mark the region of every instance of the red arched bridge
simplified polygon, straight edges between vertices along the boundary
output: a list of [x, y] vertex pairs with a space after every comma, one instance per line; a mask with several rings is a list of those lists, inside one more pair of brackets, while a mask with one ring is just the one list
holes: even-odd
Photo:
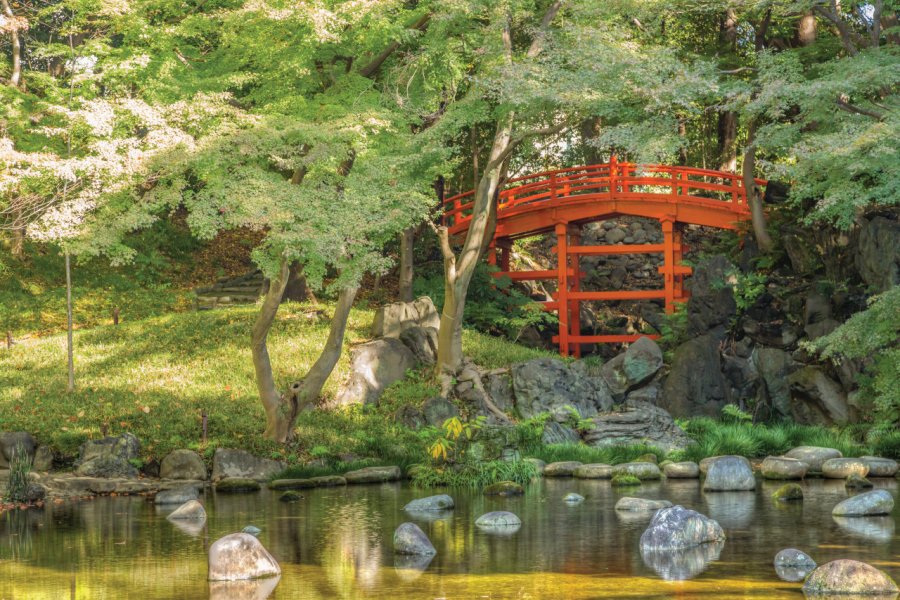
[[[554, 337], [562, 355], [580, 355], [581, 344], [635, 341], [641, 335], [582, 335], [580, 328], [580, 305], [581, 301], [664, 300], [667, 313], [674, 311], [674, 303], [687, 300], [683, 279], [691, 274], [691, 269], [681, 264], [685, 249], [682, 240], [683, 225], [688, 224], [735, 230], [739, 223], [751, 218], [742, 177], [733, 173], [687, 167], [618, 162], [614, 156], [609, 163], [548, 171], [509, 180], [499, 195], [496, 229], [488, 260], [500, 268], [499, 276], [509, 276], [513, 281], [536, 280], [556, 280], [557, 288], [552, 301], [544, 303], [547, 310], [559, 312], [559, 335]], [[579, 267], [579, 256], [595, 255], [648, 254], [661, 253], [665, 262], [658, 270], [663, 277], [664, 289], [650, 290], [584, 291], [581, 286], [583, 275]], [[660, 220], [663, 236], [663, 244], [581, 245], [581, 228], [583, 224], [625, 215]], [[513, 240], [553, 231], [557, 237], [557, 269], [518, 272], [510, 270], [510, 251]], [[444, 223], [453, 237], [467, 233], [471, 217], [474, 190], [444, 200]], [[765, 185], [765, 181], [756, 179], [757, 185]]]

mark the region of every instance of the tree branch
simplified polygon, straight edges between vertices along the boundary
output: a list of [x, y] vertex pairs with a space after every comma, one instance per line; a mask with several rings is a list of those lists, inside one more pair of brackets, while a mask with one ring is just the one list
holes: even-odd
[[486, 169], [491, 169], [501, 165], [507, 159], [517, 146], [530, 137], [555, 135], [563, 131], [568, 125], [566, 121], [552, 126], [526, 132], [513, 137], [510, 141], [505, 149], [494, 159], [487, 165]]
[[[397, 49], [400, 45], [400, 41], [395, 41], [390, 44], [369, 63], [360, 69], [359, 73], [364, 77], [370, 78], [379, 70], [382, 65]], [[416, 22], [410, 29], [422, 31], [426, 26], [430, 19], [431, 14], [426, 14], [421, 17]]]
[[879, 121], [883, 121], [886, 115], [877, 111], [863, 108], [852, 104], [848, 101], [846, 96], [839, 96], [835, 102], [838, 108], [850, 113], [864, 115], [875, 119]]
[[557, 15], [563, 4], [562, 0], [556, 0], [548, 9], [544, 16], [528, 50], [526, 56], [529, 58], [533, 58], [540, 54], [543, 49], [543, 45], [545, 41], [550, 24]]
[[814, 6], [813, 11], [830, 21], [838, 30], [842, 44], [845, 49], [851, 56], [857, 56], [858, 50], [852, 40], [852, 36], [850, 28], [844, 19], [840, 17], [834, 0], [832, 0], [832, 9], [827, 9], [820, 5]]

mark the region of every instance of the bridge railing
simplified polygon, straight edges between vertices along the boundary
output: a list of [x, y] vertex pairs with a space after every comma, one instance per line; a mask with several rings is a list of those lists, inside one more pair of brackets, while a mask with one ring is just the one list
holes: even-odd
[[[718, 209], [726, 208], [740, 215], [749, 213], [742, 175], [727, 172], [689, 167], [618, 162], [614, 158], [610, 163], [553, 170], [510, 179], [499, 195], [498, 220], [507, 213], [527, 210], [569, 201], [610, 200], [647, 200], [706, 205]], [[444, 203], [444, 224], [456, 232], [465, 230], [474, 206], [474, 189], [446, 199]], [[756, 180], [758, 184], [765, 185], [765, 180]]]

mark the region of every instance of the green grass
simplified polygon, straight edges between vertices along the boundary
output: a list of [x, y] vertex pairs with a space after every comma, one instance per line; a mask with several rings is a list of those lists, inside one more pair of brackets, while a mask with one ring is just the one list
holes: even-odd
[[533, 450], [529, 455], [534, 458], [538, 458], [548, 463], [566, 461], [577, 461], [587, 464], [592, 463], [619, 464], [633, 461], [643, 455], [650, 453], [655, 454], [660, 462], [665, 459], [667, 453], [659, 448], [640, 444], [602, 447], [593, 447], [580, 444], [558, 444], [544, 446]]
[[488, 369], [493, 369], [507, 367], [512, 364], [542, 357], [559, 358], [558, 352], [526, 347], [512, 342], [504, 338], [488, 335], [472, 329], [463, 329], [463, 343], [464, 353], [472, 358], [476, 364]]
[[537, 469], [533, 463], [525, 461], [486, 461], [477, 463], [467, 463], [462, 465], [437, 467], [432, 465], [424, 464], [417, 466], [411, 470], [413, 485], [424, 488], [444, 486], [451, 487], [468, 487], [478, 489], [504, 481], [511, 481], [524, 485], [537, 475]]

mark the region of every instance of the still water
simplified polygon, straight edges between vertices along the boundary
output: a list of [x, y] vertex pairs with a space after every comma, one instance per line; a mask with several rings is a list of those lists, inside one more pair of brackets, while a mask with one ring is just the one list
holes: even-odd
[[[409, 516], [402, 509], [409, 500], [438, 492], [417, 490], [404, 483], [307, 490], [299, 503], [280, 503], [277, 492], [227, 496], [206, 491], [207, 523], [200, 531], [166, 521], [168, 512], [139, 497], [102, 498], [0, 514], [0, 599], [246, 599], [269, 598], [493, 598], [670, 598], [714, 600], [740, 598], [803, 598], [799, 584], [780, 581], [771, 564], [776, 551], [791, 546], [805, 551], [821, 564], [836, 558], [854, 558], [880, 567], [896, 578], [900, 575], [900, 539], [896, 526], [900, 508], [892, 516], [836, 520], [831, 515], [832, 506], [848, 496], [841, 481], [810, 480], [804, 483], [804, 502], [779, 506], [769, 496], [779, 486], [763, 482], [755, 493], [702, 493], [698, 481], [672, 480], [623, 491], [613, 490], [608, 481], [538, 480], [519, 498], [489, 498], [464, 490], [449, 491], [457, 503], [456, 510], [443, 514]], [[616, 512], [612, 506], [623, 495], [669, 500], [717, 519], [729, 537], [723, 545], [668, 560], [641, 557], [638, 541], [651, 516]], [[282, 565], [282, 578], [247, 585], [212, 587], [206, 582], [206, 551], [212, 542], [249, 524], [262, 528], [259, 538]], [[421, 525], [439, 552], [429, 563], [394, 556], [391, 545], [393, 529], [408, 519]], [[508, 536], [482, 532], [473, 525], [477, 516], [492, 510], [509, 510], [521, 516], [523, 526]], [[580, 505], [567, 505], [561, 499], [570, 491], [587, 497]], [[898, 497], [897, 479], [874, 481]]]

